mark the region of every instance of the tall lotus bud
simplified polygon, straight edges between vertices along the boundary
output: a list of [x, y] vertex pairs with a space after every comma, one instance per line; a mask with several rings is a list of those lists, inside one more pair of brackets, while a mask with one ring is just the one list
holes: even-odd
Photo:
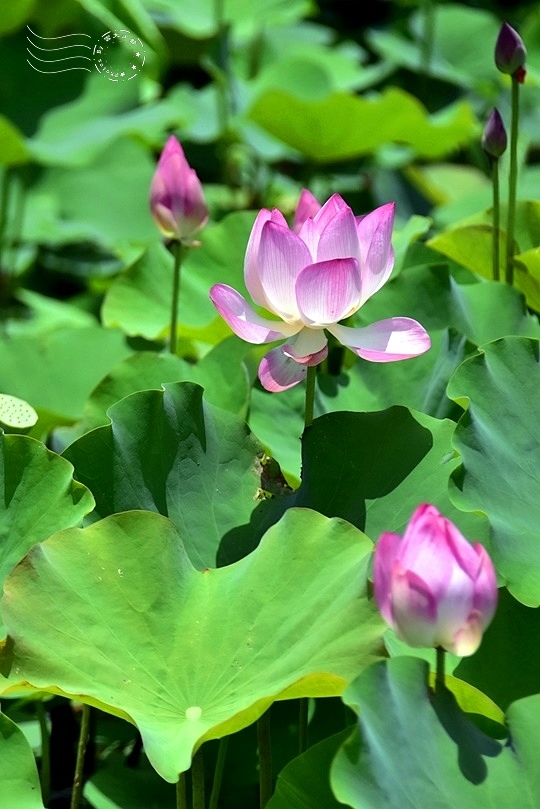
[[159, 229], [165, 236], [188, 244], [192, 243], [194, 234], [202, 228], [208, 219], [208, 211], [204, 198], [202, 187], [195, 170], [191, 168], [177, 139], [172, 135], [168, 140], [160, 158], [152, 180], [150, 192], [150, 207], [152, 215]]
[[505, 151], [507, 147], [507, 135], [502, 118], [498, 110], [494, 107], [487, 121], [482, 136], [481, 142], [484, 152], [491, 158], [498, 159]]
[[497, 67], [501, 72], [512, 75], [522, 84], [526, 74], [525, 68], [525, 64], [527, 52], [523, 41], [517, 32], [508, 23], [504, 22], [501, 27], [495, 46], [495, 62]]
[[494, 568], [487, 552], [480, 544], [471, 545], [453, 524], [432, 505], [420, 505], [412, 516], [403, 537], [390, 533], [384, 533], [376, 544], [374, 564], [374, 595], [381, 614], [400, 639], [415, 647], [441, 647], [460, 656], [472, 655], [480, 644], [483, 633], [494, 615], [497, 601], [497, 586]]

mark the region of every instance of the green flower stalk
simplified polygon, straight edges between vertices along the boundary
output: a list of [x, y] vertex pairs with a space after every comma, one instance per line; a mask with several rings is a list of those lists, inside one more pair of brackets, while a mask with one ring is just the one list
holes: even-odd
[[507, 148], [507, 134], [502, 119], [498, 110], [494, 108], [488, 119], [482, 135], [482, 147], [492, 165], [493, 201], [493, 245], [492, 249], [493, 275], [494, 280], [500, 280], [500, 203], [499, 180], [499, 159]]
[[495, 47], [495, 62], [498, 69], [502, 72], [511, 76], [512, 86], [510, 143], [510, 160], [508, 206], [506, 255], [505, 270], [505, 279], [508, 284], [513, 284], [513, 265], [516, 199], [517, 183], [517, 150], [519, 107], [519, 85], [524, 82], [526, 74], [525, 66], [526, 56], [526, 48], [521, 38], [511, 26], [505, 22], [501, 27]]

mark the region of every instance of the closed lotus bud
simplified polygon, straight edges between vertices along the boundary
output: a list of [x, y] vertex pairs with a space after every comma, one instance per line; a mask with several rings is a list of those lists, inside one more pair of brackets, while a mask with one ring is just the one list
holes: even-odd
[[480, 544], [471, 545], [453, 524], [432, 505], [420, 505], [412, 516], [403, 537], [390, 533], [384, 533], [376, 544], [374, 564], [374, 595], [381, 614], [399, 638], [414, 647], [441, 647], [460, 656], [472, 655], [480, 644], [483, 633], [494, 615], [498, 596], [495, 572], [489, 555]]
[[502, 72], [516, 77], [521, 84], [524, 80], [526, 72], [524, 67], [527, 53], [523, 41], [519, 35], [508, 23], [504, 22], [501, 27], [495, 46], [495, 62], [498, 69]]
[[483, 132], [481, 141], [483, 150], [489, 157], [497, 159], [504, 153], [507, 147], [507, 134], [501, 117], [499, 112], [495, 107], [492, 111], [487, 121]]
[[192, 242], [193, 235], [203, 227], [208, 218], [208, 211], [204, 198], [202, 187], [195, 170], [191, 168], [177, 139], [172, 135], [168, 140], [159, 160], [151, 185], [150, 194], [150, 207], [152, 215], [159, 229], [165, 236], [188, 244]]

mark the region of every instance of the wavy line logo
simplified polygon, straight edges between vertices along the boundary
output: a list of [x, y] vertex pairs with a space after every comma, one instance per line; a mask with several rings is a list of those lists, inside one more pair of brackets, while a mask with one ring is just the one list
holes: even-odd
[[93, 67], [111, 82], [128, 81], [138, 76], [145, 63], [145, 51], [142, 41], [127, 29], [112, 30], [105, 33], [94, 42], [90, 36], [84, 33], [70, 34], [58, 37], [41, 37], [27, 25], [27, 62], [37, 72], [50, 75], [76, 70], [92, 72]]

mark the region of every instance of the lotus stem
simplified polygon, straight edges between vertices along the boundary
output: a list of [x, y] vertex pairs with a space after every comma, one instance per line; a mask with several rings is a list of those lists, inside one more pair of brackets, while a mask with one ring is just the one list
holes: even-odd
[[435, 25], [435, 10], [433, 0], [422, 0], [423, 29], [422, 44], [421, 42], [422, 52], [422, 66], [424, 70], [429, 71], [433, 52]]
[[50, 779], [51, 775], [50, 766], [50, 734], [43, 700], [39, 699], [36, 703], [36, 714], [40, 729], [41, 740], [40, 778], [43, 804], [47, 806], [50, 799]]
[[509, 194], [508, 199], [507, 237], [506, 248], [506, 265], [505, 280], [509, 285], [513, 285], [514, 265], [513, 267], [515, 222], [517, 179], [517, 151], [519, 108], [519, 82], [516, 76], [512, 74], [511, 119], [510, 142]]
[[215, 767], [213, 784], [210, 799], [209, 809], [218, 809], [218, 803], [222, 784], [229, 739], [227, 736], [221, 738], [219, 742], [217, 758]]
[[445, 649], [440, 646], [436, 646], [436, 671], [435, 690], [439, 691], [445, 688]]
[[90, 705], [82, 704], [81, 721], [78, 744], [76, 763], [70, 809], [79, 809], [83, 789], [84, 771], [85, 755], [89, 737], [90, 719]]
[[176, 784], [176, 809], [187, 809], [186, 787], [185, 778], [185, 773], [180, 773], [178, 780]]
[[269, 709], [257, 721], [258, 754], [259, 756], [259, 781], [260, 809], [264, 809], [272, 795], [273, 787], [272, 764], [271, 735], [270, 714]]
[[192, 809], [205, 809], [205, 787], [204, 764], [202, 749], [199, 749], [195, 754], [192, 761], [191, 771], [192, 781]]
[[170, 324], [169, 347], [170, 354], [176, 354], [177, 345], [178, 304], [180, 287], [180, 275], [182, 262], [187, 248], [179, 241], [175, 241], [173, 245], [174, 264], [173, 273], [173, 283]]
[[299, 743], [299, 754], [302, 754], [307, 749], [308, 743], [308, 726], [309, 704], [309, 698], [305, 697], [299, 700], [299, 733], [298, 737]]
[[493, 272], [493, 280], [500, 281], [500, 199], [499, 176], [499, 159], [494, 157], [493, 162], [492, 176], [493, 196], [493, 245], [492, 250]]
[[307, 370], [306, 383], [305, 411], [304, 420], [304, 426], [307, 427], [311, 425], [313, 421], [314, 413], [315, 384], [316, 380], [316, 366], [308, 366]]

